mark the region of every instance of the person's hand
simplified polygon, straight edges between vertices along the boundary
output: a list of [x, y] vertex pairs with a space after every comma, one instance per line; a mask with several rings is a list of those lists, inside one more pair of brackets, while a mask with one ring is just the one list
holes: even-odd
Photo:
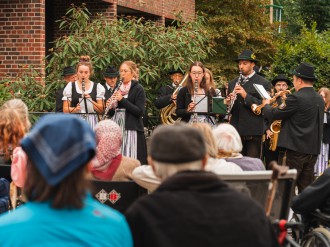
[[90, 98], [92, 97], [88, 94], [84, 94], [84, 97], [86, 98]]
[[113, 99], [113, 96], [111, 96], [106, 102], [106, 106], [107, 108]]
[[80, 104], [76, 104], [78, 105], [74, 108], [74, 112], [81, 112], [81, 108]]
[[224, 101], [225, 104], [230, 105], [231, 101], [233, 101], [235, 97], [236, 96], [232, 93], [231, 93], [228, 95], [227, 96]]
[[121, 93], [118, 91], [113, 94], [115, 95], [113, 95], [115, 100], [119, 102], [120, 101], [121, 101], [123, 97]]
[[187, 111], [190, 112], [194, 111], [196, 104], [197, 103], [191, 102], [188, 106]]
[[175, 101], [177, 99], [177, 95], [172, 95], [171, 98], [172, 101]]
[[270, 139], [273, 135], [274, 134], [271, 130], [267, 129], [266, 132], [266, 139]]
[[269, 99], [263, 99], [263, 103], [266, 104], [270, 104], [271, 102], [271, 100]]
[[246, 91], [245, 90], [242, 86], [238, 85], [236, 85], [234, 89], [234, 91], [238, 94], [239, 94], [245, 99], [247, 95]]

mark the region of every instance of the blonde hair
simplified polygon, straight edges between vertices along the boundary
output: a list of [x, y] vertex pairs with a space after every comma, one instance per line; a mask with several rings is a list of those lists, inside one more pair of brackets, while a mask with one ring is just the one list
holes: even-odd
[[325, 110], [327, 110], [330, 106], [330, 90], [328, 88], [324, 87], [323, 87], [319, 89], [318, 93], [321, 94], [319, 93], [323, 92], [325, 96]]
[[20, 119], [25, 126], [26, 132], [30, 129], [31, 125], [31, 124], [28, 117], [28, 108], [26, 104], [20, 99], [11, 99], [13, 100], [6, 101], [2, 106], [0, 109], [1, 110], [3, 110], [8, 109], [17, 111], [18, 116], [19, 114]]
[[25, 129], [23, 124], [16, 110], [5, 109], [0, 112], [0, 139], [1, 151], [3, 155], [4, 155], [6, 159], [9, 159], [12, 154], [12, 151], [18, 146], [19, 146], [20, 141], [24, 136], [25, 133], [24, 129]]
[[205, 68], [205, 73], [209, 74], [210, 75], [210, 79], [209, 83], [208, 81], [206, 81], [206, 85], [210, 88], [211, 87], [215, 89], [216, 87], [216, 83], [215, 85], [213, 74], [209, 69]]
[[132, 74], [133, 74], [133, 78], [134, 80], [138, 80], [139, 78], [139, 71], [137, 67], [136, 63], [132, 62], [134, 61], [128, 60], [126, 61], [124, 61], [120, 66], [120, 67], [124, 64], [126, 64], [129, 68]]
[[85, 66], [89, 67], [90, 71], [90, 75], [92, 76], [94, 71], [93, 72], [93, 67], [91, 62], [90, 61], [90, 56], [86, 55], [82, 55], [81, 57], [80, 55], [79, 61], [76, 67], [76, 70], [77, 72], [80, 66]]
[[224, 123], [219, 125], [213, 130], [213, 134], [215, 139], [218, 151], [218, 157], [229, 157], [242, 151], [242, 144], [241, 139], [236, 129], [232, 125]]
[[212, 129], [209, 124], [205, 123], [192, 123], [191, 126], [196, 129], [199, 129], [202, 133], [206, 146], [206, 150], [209, 156], [213, 158], [216, 158], [217, 156], [217, 147], [215, 139], [212, 132]]

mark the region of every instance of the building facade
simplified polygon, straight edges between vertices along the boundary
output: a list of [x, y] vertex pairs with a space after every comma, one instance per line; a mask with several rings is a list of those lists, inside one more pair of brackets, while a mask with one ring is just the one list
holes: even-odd
[[175, 19], [178, 12], [186, 22], [195, 18], [195, 0], [90, 0], [77, 0], [73, 1], [61, 0], [0, 0], [0, 80], [6, 76], [15, 77], [20, 73], [25, 66], [33, 65], [39, 73], [44, 74], [44, 60], [48, 50], [53, 46], [51, 42], [61, 35], [58, 29], [57, 21], [64, 15], [71, 3], [78, 5], [85, 3], [88, 9], [92, 14], [101, 13], [110, 20], [119, 16], [132, 16], [143, 17], [147, 19], [156, 21], [163, 25], [168, 25]]

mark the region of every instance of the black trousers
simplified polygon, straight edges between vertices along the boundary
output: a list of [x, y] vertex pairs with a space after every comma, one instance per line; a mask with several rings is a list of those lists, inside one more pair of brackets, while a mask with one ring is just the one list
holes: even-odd
[[243, 146], [242, 155], [245, 156], [256, 158], [261, 158], [262, 148], [262, 136], [241, 136], [241, 138]]
[[268, 148], [270, 148], [270, 140], [268, 139], [267, 138], [264, 142], [263, 152], [265, 164], [266, 164], [266, 169], [269, 169], [269, 163], [272, 161], [280, 162], [278, 160], [279, 154], [279, 150], [277, 149], [274, 151], [272, 151]]
[[318, 155], [315, 155], [307, 154], [291, 150], [287, 150], [283, 151], [280, 151], [279, 156], [279, 164], [289, 166], [290, 169], [296, 169], [297, 171], [297, 182], [296, 182], [298, 189], [298, 193], [300, 193], [309, 185], [314, 181], [314, 168], [317, 158]]

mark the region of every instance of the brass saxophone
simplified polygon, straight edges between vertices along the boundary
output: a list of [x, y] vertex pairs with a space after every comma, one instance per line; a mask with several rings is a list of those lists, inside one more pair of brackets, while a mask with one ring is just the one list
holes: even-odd
[[276, 150], [277, 146], [278, 138], [281, 128], [281, 120], [276, 120], [271, 124], [270, 129], [271, 130], [273, 134], [270, 138], [269, 144], [270, 142], [269, 150], [274, 151]]
[[[176, 104], [172, 102], [171, 104], [161, 109], [160, 112], [161, 120], [163, 124], [167, 124], [168, 125], [173, 124], [181, 120], [181, 118], [174, 119], [173, 116], [176, 116]], [[189, 75], [189, 73], [187, 73], [179, 84], [178, 86], [173, 93], [172, 96], [177, 95], [178, 91], [180, 90], [183, 84], [186, 80]]]
[[[269, 150], [274, 151], [276, 150], [277, 146], [278, 139], [281, 128], [281, 120], [276, 120], [271, 124], [270, 129], [273, 134], [270, 138], [269, 144], [270, 142]], [[282, 98], [282, 102], [279, 107], [283, 109], [286, 105], [285, 101], [286, 99], [287, 98]], [[292, 88], [291, 90], [286, 90], [285, 93], [291, 93]]]

